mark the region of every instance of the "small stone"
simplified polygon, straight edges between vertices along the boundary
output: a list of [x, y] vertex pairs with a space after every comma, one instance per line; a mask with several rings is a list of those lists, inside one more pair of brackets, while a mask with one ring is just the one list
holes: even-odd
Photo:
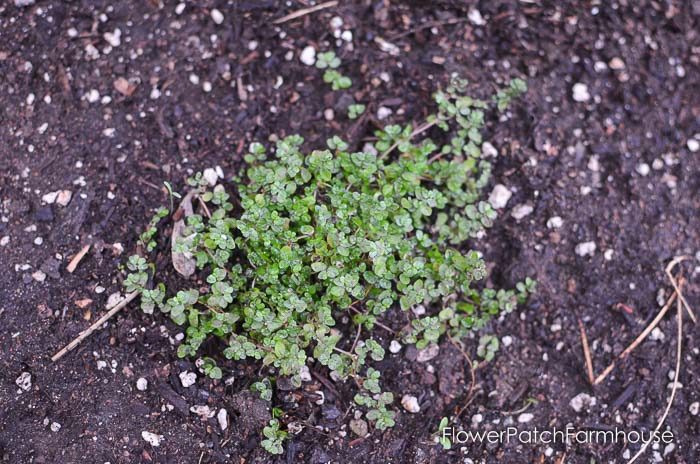
[[482, 26], [487, 23], [486, 22], [478, 9], [474, 8], [472, 8], [468, 13], [468, 18], [472, 24], [473, 24], [477, 26]]
[[590, 407], [595, 406], [597, 402], [596, 398], [586, 393], [581, 392], [570, 400], [570, 405], [574, 410], [574, 411], [578, 413], [585, 407]]
[[513, 339], [511, 336], [507, 335], [503, 337], [502, 337], [501, 341], [504, 347], [507, 347], [511, 345], [513, 341]]
[[50, 430], [55, 433], [57, 433], [61, 428], [61, 424], [57, 422], [53, 421], [50, 426]]
[[377, 111], [377, 119], [382, 120], [386, 119], [387, 118], [393, 114], [393, 112], [391, 109], [384, 106], [380, 106]]
[[607, 261], [613, 260], [612, 259], [614, 252], [612, 249], [609, 249], [604, 252], [604, 259]]
[[689, 413], [692, 415], [697, 416], [700, 411], [700, 402], [697, 402], [697, 401], [690, 404], [689, 409]]
[[103, 38], [114, 48], [118, 47], [121, 43], [121, 31], [118, 27], [112, 32], [107, 32], [103, 34]]
[[637, 173], [644, 177], [648, 175], [650, 171], [650, 166], [646, 163], [641, 163], [637, 165], [635, 169]]
[[599, 172], [600, 170], [600, 166], [599, 159], [598, 155], [592, 155], [589, 159], [589, 160], [587, 164], [588, 169], [594, 172]]
[[700, 143], [698, 140], [694, 139], [689, 139], [687, 142], [687, 147], [689, 151], [693, 152], [697, 152], [700, 148]]
[[563, 220], [561, 217], [557, 216], [553, 216], [547, 220], [546, 226], [550, 229], [557, 229], [562, 227], [563, 225]]
[[404, 409], [410, 413], [416, 413], [420, 412], [420, 407], [418, 401], [416, 397], [412, 395], [404, 395], [402, 398], [401, 403]]
[[68, 190], [63, 190], [59, 191], [56, 199], [56, 203], [61, 206], [65, 207], [69, 204], [72, 198], [72, 191]]
[[0, 246], [4, 246], [8, 245], [10, 241], [10, 237], [8, 236], [3, 236], [0, 240]]
[[587, 85], [582, 83], [575, 83], [572, 88], [572, 97], [575, 101], [580, 102], [586, 102], [590, 100], [590, 96]]
[[214, 416], [215, 412], [211, 410], [210, 406], [204, 405], [195, 405], [190, 408], [191, 412], [203, 418], [210, 418]]
[[368, 427], [367, 422], [362, 419], [354, 419], [350, 421], [350, 428], [354, 434], [360, 437], [365, 437], [368, 432]]
[[202, 175], [209, 185], [213, 187], [217, 184], [219, 176], [218, 175], [215, 169], [211, 168], [208, 168], [203, 171]]
[[530, 413], [523, 413], [519, 415], [517, 421], [520, 423], [527, 423], [531, 421], [534, 417], [534, 415]]
[[184, 11], [186, 7], [186, 4], [184, 3], [180, 3], [176, 6], [175, 10], [175, 14], [177, 15], [181, 15]]
[[665, 339], [665, 335], [662, 330], [657, 327], [655, 327], [650, 334], [649, 338], [654, 341], [662, 341]]
[[151, 446], [156, 447], [160, 446], [161, 441], [163, 438], [163, 436], [146, 431], [142, 431], [142, 438], [151, 445]]
[[107, 366], [107, 362], [103, 360], [98, 360], [96, 363], [97, 368], [98, 370], [102, 370], [106, 368]]
[[498, 156], [498, 152], [496, 148], [489, 142], [483, 142], [481, 149], [483, 158], [484, 157], [496, 157]]
[[17, 7], [24, 7], [33, 5], [35, 2], [35, 0], [14, 0], [14, 5]]
[[615, 57], [611, 59], [609, 63], [609, 67], [614, 70], [620, 70], [624, 69], [626, 65], [622, 59], [618, 57]]
[[342, 18], [338, 16], [336, 16], [331, 19], [330, 24], [330, 25], [332, 29], [340, 29], [343, 25], [344, 23]]
[[226, 410], [222, 408], [221, 408], [217, 414], [217, 420], [221, 429], [223, 431], [227, 430], [228, 426], [228, 415]]
[[41, 246], [43, 243], [43, 238], [39, 236], [34, 239], [34, 244], [38, 246]]
[[392, 340], [389, 346], [389, 351], [394, 354], [398, 353], [402, 349], [402, 345], [396, 340]]
[[207, 93], [211, 92], [212, 90], [212, 86], [211, 82], [207, 81], [205, 81], [202, 86], [203, 91]]
[[218, 25], [222, 24], [224, 20], [224, 16], [222, 12], [215, 8], [211, 10], [211, 17], [214, 22]]
[[419, 350], [416, 359], [417, 362], [422, 363], [429, 361], [435, 358], [439, 353], [439, 346], [436, 344], [430, 344], [425, 349]]
[[44, 282], [46, 279], [46, 274], [42, 271], [40, 270], [38, 270], [33, 273], [32, 272], [32, 277], [35, 281], [40, 282]]
[[26, 372], [22, 372], [15, 382], [23, 391], [29, 391], [32, 385], [31, 373], [24, 371]]
[[511, 198], [512, 194], [508, 188], [501, 184], [496, 184], [490, 195], [488, 200], [492, 207], [496, 209], [501, 209], [505, 207], [510, 198]]
[[44, 203], [51, 204], [55, 203], [56, 200], [59, 192], [57, 191], [55, 192], [51, 192], [47, 193], [42, 196], [42, 200]]
[[519, 221], [533, 212], [533, 207], [529, 205], [525, 204], [515, 206], [511, 212], [511, 216], [515, 219]]
[[328, 108], [324, 110], [324, 118], [328, 121], [332, 121], [334, 118], [334, 113], [333, 109], [329, 108]]
[[574, 250], [576, 254], [581, 257], [591, 255], [591, 256], [595, 253], [596, 247], [596, 243], [592, 241], [584, 242], [577, 244]]
[[110, 294], [107, 300], [106, 307], [107, 310], [114, 308], [115, 306], [121, 302], [124, 298], [120, 292], [115, 292], [111, 294]]
[[195, 384], [197, 376], [196, 373], [192, 372], [184, 371], [179, 374], [179, 377], [181, 381], [183, 387], [187, 388]]
[[136, 385], [137, 390], [142, 391], [146, 391], [148, 387], [148, 380], [142, 377], [137, 380]]
[[417, 305], [412, 307], [411, 310], [413, 314], [417, 317], [423, 316], [426, 312], [426, 310], [425, 306], [421, 304], [422, 305]]
[[300, 379], [303, 382], [310, 382], [312, 379], [308, 366], [304, 365], [305, 366], [302, 366], [299, 373]]
[[311, 46], [306, 46], [302, 51], [300, 55], [300, 61], [304, 64], [308, 66], [313, 66], [316, 61], [316, 50]]
[[471, 423], [473, 426], [477, 426], [479, 424], [483, 422], [483, 415], [478, 413], [471, 417]]

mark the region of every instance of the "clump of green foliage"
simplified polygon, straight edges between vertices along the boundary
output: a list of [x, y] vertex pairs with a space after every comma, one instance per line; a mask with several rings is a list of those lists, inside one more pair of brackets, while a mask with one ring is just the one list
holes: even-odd
[[[152, 284], [154, 268], [143, 256], [132, 256], [127, 264], [131, 272], [125, 282], [128, 291], [140, 291], [143, 311], [150, 313], [157, 308], [185, 328], [186, 338], [178, 348], [178, 356], [196, 356], [204, 340], [217, 336], [227, 343], [222, 355], [231, 360], [254, 359], [301, 384], [300, 374], [310, 358], [327, 367], [335, 379], [353, 378], [360, 387], [354, 401], [366, 410], [366, 418], [381, 430], [394, 424], [393, 395], [380, 389], [380, 372], [369, 365], [386, 355], [376, 327], [391, 308], [399, 307], [411, 322], [394, 336], [422, 348], [439, 341], [445, 333], [457, 339], [483, 327], [492, 316], [513, 310], [533, 290], [534, 284], [529, 278], [512, 290], [483, 289], [473, 285], [487, 275], [481, 254], [467, 246], [467, 240], [479, 237], [493, 222], [497, 214], [481, 197], [491, 172], [491, 164], [480, 156], [481, 130], [490, 105], [502, 105], [525, 89], [521, 80], [487, 102], [464, 95], [466, 82], [457, 80], [434, 96], [439, 109], [422, 127], [390, 125], [376, 133], [375, 148], [357, 152], [337, 136], [328, 140], [326, 149], [303, 151], [303, 138], [295, 134], [280, 140], [270, 152], [261, 144], [253, 142], [245, 159], [248, 165], [244, 180], [239, 180], [234, 200], [221, 184], [210, 190], [200, 175], [189, 181], [206, 208], [186, 218], [186, 228], [177, 250], [195, 259], [201, 282], [168, 293], [162, 283]], [[280, 421], [275, 418], [265, 430], [265, 449], [279, 454], [284, 433], [280, 431]], [[143, 238], [146, 251], [152, 251], [153, 230], [166, 213], [159, 212]], [[446, 143], [439, 144], [424, 136], [432, 125], [442, 129]], [[269, 379], [252, 386], [266, 400], [273, 398]], [[205, 370], [219, 379], [222, 371], [207, 357]], [[336, 68], [340, 61], [329, 55], [320, 60], [325, 68]], [[340, 328], [337, 321], [347, 315], [353, 328]]]

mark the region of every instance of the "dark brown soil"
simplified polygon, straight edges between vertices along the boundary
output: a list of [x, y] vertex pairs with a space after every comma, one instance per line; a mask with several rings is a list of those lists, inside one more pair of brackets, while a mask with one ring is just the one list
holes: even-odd
[[[161, 185], [167, 179], [179, 190], [190, 172], [219, 165], [229, 178], [240, 170], [241, 155], [250, 142], [299, 132], [313, 148], [335, 132], [357, 140], [371, 134], [380, 105], [393, 109], [392, 122], [421, 121], [432, 109], [430, 94], [454, 72], [471, 80], [475, 92], [485, 94], [512, 77], [526, 78], [530, 89], [503, 124], [490, 124], [488, 138], [499, 151], [494, 179], [514, 191], [500, 222], [477, 246], [494, 266], [493, 284], [511, 284], [529, 274], [540, 281], [539, 292], [526, 306], [494, 323], [490, 330], [513, 341], [477, 372], [476, 397], [454, 426], [477, 430], [500, 429], [518, 420], [525, 405], [534, 418], [519, 428], [580, 427], [648, 430], [655, 426], [665, 406], [675, 350], [675, 315], [662, 321], [663, 340], [648, 339], [599, 386], [591, 389], [586, 378], [576, 315], [585, 322], [598, 371], [633, 339], [658, 310], [657, 293], [670, 288], [662, 270], [671, 257], [700, 252], [700, 152], [692, 152], [687, 141], [700, 131], [700, 9], [699, 1], [540, 2], [536, 1], [352, 1], [276, 26], [271, 21], [309, 4], [305, 1], [190, 1], [179, 16], [174, 2], [41, 1], [21, 9], [9, 0], [0, 5], [0, 233], [10, 241], [0, 249], [0, 461], [13, 463], [426, 462], [626, 462], [625, 445], [470, 444], [445, 452], [430, 440], [441, 417], [450, 415], [465, 401], [469, 375], [460, 354], [447, 342], [431, 363], [414, 363], [410, 346], [383, 362], [388, 390], [417, 395], [423, 410], [414, 416], [401, 410], [394, 429], [358, 440], [347, 427], [352, 388], [330, 382], [322, 370], [302, 391], [278, 391], [273, 402], [306, 428], [285, 444], [285, 454], [274, 459], [259, 448], [260, 426], [268, 419], [266, 405], [244, 393], [263, 373], [254, 365], [225, 364], [229, 385], [199, 378], [195, 387], [183, 388], [177, 374], [194, 366], [176, 358], [173, 338], [179, 330], [162, 317], [149, 317], [131, 306], [57, 364], [49, 357], [101, 315], [108, 296], [121, 289], [119, 268], [154, 208], [168, 201]], [[681, 388], [665, 424], [676, 436], [675, 448], [649, 450], [640, 462], [700, 463], [700, 416], [689, 413], [690, 404], [700, 400], [700, 341], [697, 326], [685, 321]], [[317, 69], [300, 64], [299, 53], [309, 43], [319, 50], [336, 49], [354, 83], [351, 93], [330, 92]], [[230, 428], [223, 433], [214, 418], [203, 420], [188, 410], [195, 403], [229, 410]], [[689, 304], [700, 308], [696, 263], [684, 266]], [[357, 124], [343, 116], [350, 97], [368, 103], [369, 116]], [[352, 46], [336, 43], [329, 22], [339, 15], [353, 35]], [[42, 204], [43, 194], [68, 188], [74, 197], [66, 207]], [[596, 405], [576, 413], [569, 402], [582, 391], [597, 397]], [[70, 257], [88, 242], [93, 246], [73, 274], [65, 270]], [[586, 84], [591, 100], [577, 103], [571, 95], [574, 83]], [[104, 33], [121, 30], [121, 43], [106, 54]], [[519, 204], [533, 205], [534, 212], [517, 222], [509, 213]], [[592, 240], [597, 245], [593, 256], [577, 256], [575, 245]], [[120, 76], [133, 82], [133, 93], [124, 96], [113, 85]], [[397, 57], [379, 49], [378, 36], [400, 47]], [[32, 387], [23, 393], [15, 382], [22, 372], [31, 373]], [[142, 430], [164, 435], [157, 448], [142, 439]], [[477, 6], [486, 24], [477, 27], [466, 15]], [[215, 6], [225, 15], [219, 26], [209, 14]], [[560, 229], [545, 226], [553, 215], [563, 218]], [[323, 390], [326, 403], [317, 407], [313, 390]], [[135, 389], [139, 376], [149, 380], [146, 392]], [[110, 101], [88, 101], [92, 88]], [[336, 110], [332, 123], [323, 118], [327, 107]], [[40, 268], [47, 276], [43, 283], [31, 276]], [[614, 308], [620, 302], [632, 309], [631, 315]], [[125, 254], [118, 255], [114, 243], [122, 243]], [[467, 342], [474, 354], [477, 339]]]

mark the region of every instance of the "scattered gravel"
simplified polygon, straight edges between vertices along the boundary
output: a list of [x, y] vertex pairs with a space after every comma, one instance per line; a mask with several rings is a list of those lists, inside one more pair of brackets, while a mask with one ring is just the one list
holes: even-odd
[[484, 142], [482, 145], [481, 149], [483, 157], [496, 157], [498, 156], [498, 152], [496, 148], [489, 142]]
[[588, 408], [589, 407], [595, 406], [597, 402], [596, 398], [586, 393], [582, 392], [577, 395], [570, 400], [570, 405], [577, 413], [581, 411], [584, 407]]
[[384, 120], [393, 114], [393, 112], [391, 109], [384, 106], [380, 106], [377, 111], [377, 119], [382, 120]]
[[402, 398], [401, 403], [404, 409], [410, 413], [416, 413], [420, 412], [420, 407], [418, 401], [416, 397], [412, 395], [404, 395]]
[[661, 329], [657, 327], [655, 327], [650, 334], [649, 338], [654, 341], [662, 341], [665, 339], [665, 335]]
[[160, 446], [161, 441], [163, 440], [163, 436], [146, 431], [142, 431], [142, 438], [152, 446], [156, 447]]
[[647, 176], [650, 172], [650, 166], [646, 163], [640, 163], [635, 167], [636, 172], [642, 176]]
[[30, 373], [25, 371], [26, 372], [22, 372], [15, 382], [23, 391], [29, 391], [31, 388], [32, 384], [32, 380], [31, 375]]
[[521, 204], [514, 207], [511, 213], [511, 216], [518, 221], [522, 219], [532, 213], [534, 209], [531, 205]]
[[186, 371], [179, 373], [179, 377], [181, 381], [183, 387], [187, 388], [195, 384], [197, 377], [196, 373], [187, 371]]
[[224, 16], [222, 12], [215, 8], [211, 10], [211, 17], [214, 22], [218, 25], [222, 24], [224, 20]]
[[308, 66], [313, 66], [316, 61], [316, 50], [311, 46], [306, 46], [302, 51], [300, 55], [300, 61], [304, 64]]
[[695, 139], [689, 139], [687, 142], [687, 147], [689, 151], [693, 152], [697, 152], [700, 148], [700, 141], [699, 141]]
[[209, 406], [205, 405], [195, 405], [190, 408], [191, 412], [203, 418], [210, 418], [214, 416], [216, 412], [212, 410]]
[[488, 200], [492, 207], [496, 209], [500, 209], [504, 208], [507, 204], [512, 195], [512, 194], [508, 188], [501, 184], [494, 185], [494, 187], [490, 195]]
[[534, 417], [534, 415], [530, 413], [523, 413], [518, 416], [517, 421], [520, 423], [527, 423], [531, 421]]
[[57, 422], [53, 421], [50, 426], [50, 430], [55, 433], [59, 432], [61, 428], [61, 424]]
[[575, 252], [577, 255], [582, 257], [590, 255], [591, 257], [595, 253], [596, 249], [596, 243], [592, 241], [587, 241], [589, 242], [584, 242], [577, 244], [575, 248]]
[[572, 88], [572, 98], [577, 102], [586, 102], [590, 100], [590, 96], [587, 85], [582, 83], [575, 83]]
[[228, 426], [228, 414], [226, 410], [222, 408], [218, 411], [217, 416], [217, 420], [222, 431], [223, 431], [227, 430]]
[[367, 422], [362, 419], [354, 419], [350, 421], [350, 428], [354, 434], [360, 437], [365, 437], [368, 432], [368, 427]]
[[700, 411], [700, 402], [697, 401], [690, 404], [689, 409], [689, 413], [694, 416], [697, 416]]
[[439, 353], [439, 346], [436, 344], [430, 344], [425, 349], [419, 350], [416, 358], [417, 362], [422, 363], [429, 361], [435, 358]]
[[547, 220], [546, 226], [550, 229], [557, 229], [562, 227], [563, 225], [563, 219], [559, 216], [553, 216]]
[[148, 387], [148, 380], [142, 377], [137, 380], [136, 385], [137, 390], [142, 391], [146, 391]]
[[478, 9], [474, 8], [473, 8], [469, 10], [468, 14], [468, 18], [471, 23], [477, 26], [482, 26], [486, 24], [486, 22]]
[[396, 340], [392, 340], [389, 346], [389, 351], [394, 354], [398, 353], [402, 349], [402, 345]]

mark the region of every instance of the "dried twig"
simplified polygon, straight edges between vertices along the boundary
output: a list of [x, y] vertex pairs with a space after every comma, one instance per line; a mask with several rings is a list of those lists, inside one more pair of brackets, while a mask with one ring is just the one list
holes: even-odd
[[90, 244], [87, 244], [73, 257], [67, 266], [66, 269], [69, 273], [73, 273], [90, 248]]
[[583, 323], [580, 318], [577, 318], [582, 344], [586, 366], [587, 373], [589, 381], [592, 385], [594, 382], [594, 376], [592, 360], [590, 352], [589, 345], [585, 330]]
[[136, 291], [129, 294], [115, 306], [111, 309], [102, 317], [85, 330], [80, 333], [77, 337], [57, 353], [51, 358], [53, 362], [58, 361], [67, 353], [73, 349], [96, 330], [109, 319], [122, 309], [137, 296], [138, 296], [140, 292]]
[[[638, 452], [628, 461], [628, 464], [632, 464], [645, 452], [647, 448], [661, 428], [667, 417], [674, 400], [677, 389], [682, 356], [682, 320], [684, 304], [680, 286], [674, 286], [677, 290], [679, 298], [677, 300], [677, 339], [676, 362], [672, 390], [668, 402], [660, 420], [649, 440], [645, 442]], [[687, 306], [689, 314], [692, 313]]]
[[670, 269], [677, 264], [683, 261], [691, 258], [688, 256], [675, 257], [667, 267], [665, 272], [672, 284], [677, 294], [680, 301], [683, 305], [694, 323], [697, 323], [694, 313], [687, 302], [681, 291], [678, 283], [674, 276], [671, 274]]
[[473, 393], [475, 387], [476, 381], [475, 371], [473, 361], [463, 348], [456, 342], [452, 338], [448, 332], [447, 334], [448, 338], [451, 343], [458, 349], [466, 360], [469, 366], [471, 379], [470, 385], [465, 402], [456, 412], [455, 418], [459, 418], [462, 413], [469, 405], [474, 398]]
[[337, 6], [339, 1], [333, 0], [315, 6], [302, 9], [289, 14], [277, 19], [273, 21], [273, 24], [281, 24], [288, 21], [299, 18], [314, 12], [324, 9]]

